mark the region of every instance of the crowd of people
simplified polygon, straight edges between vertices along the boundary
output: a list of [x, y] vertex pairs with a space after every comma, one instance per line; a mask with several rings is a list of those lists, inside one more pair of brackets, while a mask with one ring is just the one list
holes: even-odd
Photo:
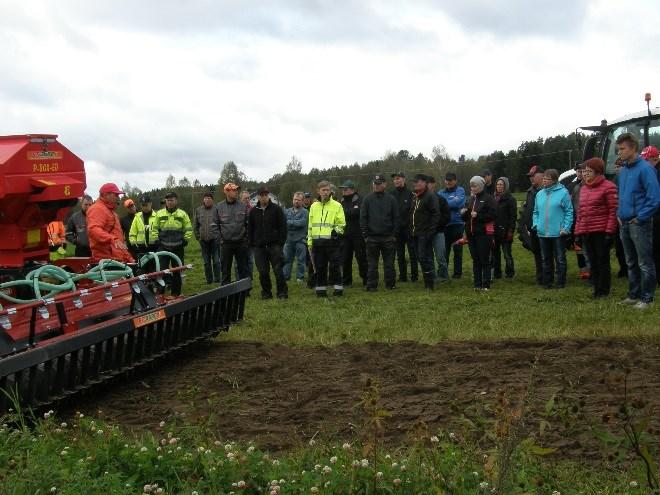
[[[131, 198], [124, 201], [128, 213], [120, 220], [114, 210], [122, 193], [113, 183], [103, 185], [97, 202], [84, 196], [80, 210], [69, 219], [64, 238], [76, 245], [76, 255], [131, 261], [149, 251], [168, 250], [183, 260], [186, 246], [193, 236], [200, 244], [207, 284], [230, 284], [234, 262], [236, 280], [252, 276], [252, 262], [258, 270], [262, 299], [287, 298], [291, 277], [313, 289], [318, 297], [342, 297], [345, 289], [360, 283], [368, 293], [378, 291], [382, 263], [385, 290], [395, 290], [397, 283], [416, 282], [421, 277], [427, 290], [463, 276], [463, 247], [467, 244], [472, 260], [473, 285], [476, 290], [489, 291], [493, 278], [513, 278], [516, 273], [512, 247], [516, 231], [523, 246], [534, 255], [536, 283], [547, 289], [563, 289], [567, 282], [567, 247], [576, 249], [581, 278], [590, 279], [595, 299], [609, 296], [611, 284], [610, 249], [616, 245], [621, 268], [619, 275], [628, 276], [628, 294], [621, 303], [645, 310], [653, 301], [660, 274], [660, 153], [653, 145], [639, 152], [639, 142], [633, 134], [622, 134], [616, 141], [619, 157], [613, 181], [606, 179], [604, 161], [593, 157], [576, 166], [576, 178], [568, 188], [559, 181], [559, 171], [532, 166], [529, 172], [530, 186], [520, 212], [506, 176], [495, 179], [488, 169], [470, 179], [467, 193], [457, 182], [456, 174], [449, 172], [444, 176], [444, 187], [438, 188], [434, 177], [421, 174], [414, 175], [409, 189], [404, 171], [391, 174], [392, 188], [384, 175], [373, 176], [371, 192], [363, 197], [351, 179], [340, 185], [340, 196], [329, 181], [320, 181], [316, 197], [300, 190], [293, 195], [291, 207], [285, 209], [273, 201], [267, 185], [258, 189], [256, 204], [252, 205], [248, 193], [232, 182], [224, 185], [225, 199], [217, 204], [211, 192], [206, 193], [192, 220], [177, 206], [176, 192], [167, 192], [164, 207], [154, 212], [149, 196], [139, 198], [140, 212]], [[174, 296], [181, 293], [181, 278], [177, 275], [171, 289]], [[271, 278], [271, 269], [275, 279], [275, 295]], [[354, 260], [358, 269], [354, 279]]]

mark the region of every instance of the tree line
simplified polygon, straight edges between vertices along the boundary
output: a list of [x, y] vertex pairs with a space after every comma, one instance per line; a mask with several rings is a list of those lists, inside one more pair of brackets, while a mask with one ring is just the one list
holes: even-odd
[[[228, 161], [222, 166], [219, 180], [214, 184], [201, 184], [199, 180], [185, 177], [178, 180], [170, 173], [163, 187], [146, 191], [156, 206], [167, 191], [175, 190], [179, 197], [179, 206], [190, 213], [200, 202], [205, 191], [213, 191], [216, 201], [223, 200], [222, 186], [229, 181], [241, 185], [243, 190], [254, 191], [262, 184], [267, 184], [272, 193], [288, 205], [294, 192], [305, 191], [315, 193], [316, 185], [320, 180], [328, 180], [339, 187], [344, 180], [351, 179], [357, 184], [358, 191], [365, 193], [371, 190], [372, 176], [383, 173], [388, 179], [392, 173], [403, 171], [410, 180], [417, 172], [434, 176], [441, 186], [446, 172], [456, 172], [459, 184], [466, 185], [471, 177], [479, 174], [485, 169], [490, 170], [495, 178], [505, 176], [509, 178], [512, 191], [525, 191], [529, 186], [529, 180], [526, 174], [531, 166], [535, 164], [545, 168], [557, 168], [560, 172], [570, 168], [582, 159], [582, 150], [587, 136], [579, 132], [570, 134], [524, 141], [516, 148], [506, 152], [499, 150], [475, 158], [466, 158], [464, 154], [456, 158], [450, 157], [442, 145], [434, 146], [430, 158], [421, 153], [414, 154], [407, 150], [388, 152], [381, 158], [364, 163], [337, 165], [323, 170], [313, 167], [303, 173], [303, 163], [294, 155], [281, 173], [277, 173], [265, 181], [257, 181], [246, 176], [234, 161]], [[143, 192], [125, 183], [124, 190], [135, 200]]]

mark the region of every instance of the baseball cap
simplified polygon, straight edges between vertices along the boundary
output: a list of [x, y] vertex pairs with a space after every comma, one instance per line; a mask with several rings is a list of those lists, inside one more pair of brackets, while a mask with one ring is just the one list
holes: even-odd
[[427, 176], [424, 174], [416, 174], [412, 180], [416, 182], [422, 180], [420, 181], [428, 182], [429, 180], [428, 176]]
[[143, 204], [151, 203], [151, 198], [147, 195], [142, 195], [139, 199], [140, 203]]
[[120, 195], [126, 194], [124, 192], [120, 190], [116, 184], [112, 183], [106, 183], [101, 186], [99, 190], [99, 194], [114, 193]]
[[126, 208], [130, 207], [131, 206], [135, 206], [135, 202], [131, 199], [127, 199], [123, 202], [123, 206]]
[[532, 165], [528, 173], [526, 174], [529, 176], [533, 176], [538, 173], [542, 173], [543, 171], [540, 167], [536, 165]]
[[391, 173], [391, 178], [402, 177], [400, 178], [405, 178], [405, 173], [402, 171], [398, 171], [400, 172], [396, 172], [392, 174]]
[[492, 172], [488, 169], [483, 169], [480, 175], [483, 177], [490, 176], [492, 176]]
[[225, 184], [223, 189], [225, 192], [230, 191], [241, 189], [239, 188], [241, 187], [233, 183], [229, 182], [230, 183]]
[[660, 152], [657, 147], [653, 146], [649, 146], [645, 148], [644, 148], [640, 154], [641, 154], [642, 158], [646, 159], [653, 158], [659, 158], [660, 156]]
[[311, 196], [312, 196], [310, 192], [304, 192], [304, 198], [311, 198]]
[[448, 181], [457, 180], [457, 176], [456, 174], [452, 172], [447, 172], [444, 179]]
[[258, 194], [260, 195], [265, 194], [269, 194], [270, 192], [267, 186], [263, 185], [258, 190]]
[[347, 180], [339, 187], [343, 189], [346, 188], [355, 189], [355, 183], [351, 180]]
[[384, 176], [379, 174], [380, 175], [375, 175], [372, 182], [375, 184], [382, 184], [386, 182], [386, 180]]
[[170, 191], [166, 193], [164, 197], [166, 198], [164, 199], [173, 198], [178, 198], [178, 196], [175, 191]]

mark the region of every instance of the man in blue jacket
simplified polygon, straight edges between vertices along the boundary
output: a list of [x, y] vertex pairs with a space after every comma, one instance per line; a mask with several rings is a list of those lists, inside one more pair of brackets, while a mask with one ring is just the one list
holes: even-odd
[[654, 299], [655, 294], [656, 278], [652, 249], [653, 216], [660, 204], [660, 188], [655, 170], [638, 154], [639, 144], [638, 140], [633, 134], [625, 133], [617, 138], [616, 143], [623, 166], [618, 179], [619, 202], [617, 215], [620, 226], [620, 234], [627, 263], [629, 288], [627, 297], [620, 304], [631, 305], [639, 310], [647, 309]]
[[462, 261], [463, 245], [454, 243], [463, 237], [464, 229], [464, 222], [460, 213], [461, 209], [465, 207], [466, 198], [464, 189], [457, 185], [457, 178], [456, 174], [452, 172], [448, 172], [445, 177], [445, 188], [436, 193], [445, 199], [449, 206], [451, 216], [449, 222], [444, 228], [446, 264], [449, 265], [449, 261], [450, 253], [453, 247], [454, 258], [453, 269], [453, 278], [457, 279], [462, 277]]
[[293, 194], [293, 207], [286, 209], [287, 233], [287, 238], [284, 248], [284, 276], [287, 281], [290, 280], [294, 256], [296, 259], [297, 266], [296, 275], [296, 282], [302, 282], [304, 278], [307, 250], [308, 211], [303, 205], [304, 197], [304, 193], [300, 191]]

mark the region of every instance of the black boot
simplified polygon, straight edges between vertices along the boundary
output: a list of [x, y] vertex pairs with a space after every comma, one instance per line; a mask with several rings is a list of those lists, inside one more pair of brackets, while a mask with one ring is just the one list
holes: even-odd
[[431, 273], [425, 273], [423, 274], [424, 280], [424, 288], [432, 291], [434, 290], [434, 275], [431, 271]]

